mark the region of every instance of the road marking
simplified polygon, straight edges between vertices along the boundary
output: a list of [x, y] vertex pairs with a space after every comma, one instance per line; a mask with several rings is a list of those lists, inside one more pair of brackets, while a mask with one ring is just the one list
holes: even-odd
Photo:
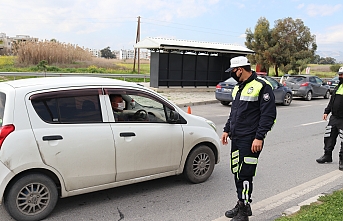
[[[333, 182], [339, 178], [343, 177], [343, 172], [339, 170], [336, 170], [329, 173], [311, 180], [298, 186], [292, 188], [276, 195], [263, 200], [256, 203], [252, 203], [251, 206], [253, 211], [253, 215], [255, 216], [267, 211], [271, 210], [285, 203], [289, 202], [298, 198], [310, 192], [326, 185]], [[226, 221], [229, 219], [223, 216], [212, 221]]]
[[327, 123], [327, 121], [322, 120], [320, 121], [308, 123], [303, 124], [295, 126], [294, 127], [306, 126], [320, 123], [325, 123], [323, 122]]

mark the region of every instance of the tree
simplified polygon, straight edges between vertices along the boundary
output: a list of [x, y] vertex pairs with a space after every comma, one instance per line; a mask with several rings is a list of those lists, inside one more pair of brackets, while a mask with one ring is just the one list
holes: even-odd
[[302, 60], [309, 62], [314, 57], [317, 46], [315, 42], [315, 36], [310, 34], [310, 29], [304, 25], [303, 21], [300, 19], [293, 20], [293, 19], [289, 17], [287, 18], [278, 20], [275, 22], [275, 26], [272, 32], [272, 38], [274, 42], [274, 46], [271, 50], [275, 58], [275, 72], [277, 76], [278, 67], [287, 74], [290, 69], [296, 72], [300, 65], [297, 61]]
[[[279, 69], [286, 73], [292, 70], [296, 72], [304, 66], [304, 62], [310, 62], [310, 60], [314, 59], [314, 53], [317, 48], [315, 41], [315, 36], [311, 34], [309, 28], [305, 26], [301, 19], [293, 20], [291, 17], [275, 21], [275, 27], [269, 30], [268, 21], [264, 18], [260, 18], [257, 23], [254, 34], [251, 31], [247, 30], [246, 45], [249, 49], [253, 50], [257, 54], [250, 56], [255, 58], [253, 60], [264, 65], [268, 64], [273, 66], [277, 77]], [[301, 63], [297, 61], [302, 60]]]
[[250, 62], [254, 64], [260, 64], [262, 69], [264, 69], [268, 72], [271, 63], [271, 59], [269, 55], [268, 50], [271, 46], [270, 44], [271, 42], [271, 31], [269, 27], [269, 22], [266, 18], [262, 17], [258, 20], [258, 21], [255, 27], [254, 33], [253, 34], [250, 28], [246, 30], [246, 40], [245, 44], [248, 48], [253, 50], [257, 54], [253, 55], [249, 55], [248, 57]]
[[110, 49], [110, 47], [107, 47], [105, 48], [101, 50], [100, 49], [101, 55], [101, 57], [103, 57], [108, 59], [113, 58], [115, 58], [115, 56]]

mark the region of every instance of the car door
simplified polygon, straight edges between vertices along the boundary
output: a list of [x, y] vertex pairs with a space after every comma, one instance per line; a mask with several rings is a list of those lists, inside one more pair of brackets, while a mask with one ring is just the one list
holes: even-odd
[[32, 128], [43, 162], [56, 170], [63, 178], [66, 190], [71, 191], [113, 182], [115, 181], [115, 175], [116, 171], [114, 143], [111, 127], [108, 123], [103, 122], [103, 118], [107, 119], [107, 112], [103, 111], [104, 107], [104, 97], [101, 93], [101, 89], [80, 89], [80, 90], [46, 91], [48, 92], [36, 93], [27, 95], [27, 106]]
[[318, 96], [324, 96], [326, 93], [328, 89], [328, 87], [327, 89], [324, 85], [324, 83], [320, 78], [316, 77], [315, 78], [316, 82], [318, 86]]
[[[114, 117], [110, 116], [111, 126], [115, 142], [116, 154], [116, 162], [117, 174], [116, 181], [121, 181], [131, 179], [140, 178], [152, 175], [156, 175], [176, 171], [180, 165], [183, 147], [183, 131], [181, 125], [168, 123], [168, 117], [173, 107], [147, 92], [135, 90], [124, 90], [105, 89], [106, 94], [121, 94], [125, 103], [123, 113], [125, 121], [121, 121], [115, 122]], [[148, 114], [147, 119], [142, 115]]]
[[271, 78], [266, 76], [265, 79], [269, 81], [268, 82], [272, 85], [273, 92], [275, 97], [275, 101], [276, 103], [280, 103], [283, 102], [284, 95], [284, 91], [279, 87], [279, 83], [275, 80]]

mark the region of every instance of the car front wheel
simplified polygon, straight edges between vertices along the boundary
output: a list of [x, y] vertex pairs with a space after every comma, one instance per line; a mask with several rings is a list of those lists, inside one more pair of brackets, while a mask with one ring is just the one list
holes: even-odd
[[215, 157], [213, 151], [207, 146], [204, 145], [197, 147], [193, 150], [192, 150], [187, 159], [184, 170], [184, 174], [185, 176], [190, 182], [195, 183], [200, 183], [206, 181], [211, 175], [214, 169], [215, 161]]
[[292, 100], [292, 95], [290, 93], [286, 93], [284, 97], [283, 104], [285, 106], [289, 106], [291, 104]]
[[58, 193], [57, 188], [55, 184], [50, 178], [45, 175], [36, 173], [26, 175], [18, 179], [10, 186], [8, 191], [5, 196], [4, 203], [7, 211], [14, 219], [18, 220], [29, 221], [40, 220], [46, 217], [51, 213], [55, 206], [57, 202], [58, 198]]

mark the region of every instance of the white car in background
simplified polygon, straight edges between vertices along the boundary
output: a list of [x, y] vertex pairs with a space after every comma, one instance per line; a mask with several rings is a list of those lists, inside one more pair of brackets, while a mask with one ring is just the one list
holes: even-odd
[[[35, 78], [11, 81], [0, 83], [0, 202], [3, 202], [8, 213], [16, 220], [40, 220], [48, 216], [54, 208], [59, 197], [66, 197], [125, 185], [183, 173], [191, 183], [205, 182], [211, 175], [215, 165], [220, 159], [220, 144], [214, 123], [201, 117], [186, 113], [177, 106], [157, 93], [138, 84], [104, 78], [82, 77], [57, 77], [55, 78]], [[122, 113], [127, 121], [115, 121], [109, 97], [112, 94], [120, 94], [124, 100], [124, 109]]]

